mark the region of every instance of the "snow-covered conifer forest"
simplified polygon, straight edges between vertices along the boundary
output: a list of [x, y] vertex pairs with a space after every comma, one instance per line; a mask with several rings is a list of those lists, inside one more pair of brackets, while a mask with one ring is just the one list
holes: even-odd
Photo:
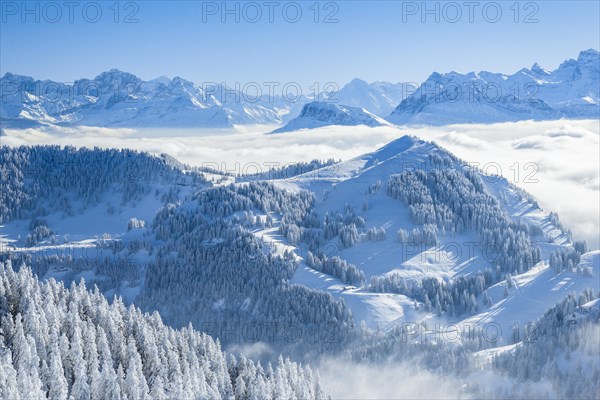
[[317, 398], [327, 396], [328, 383], [317, 372], [324, 361], [375, 369], [408, 363], [457, 387], [457, 395], [468, 397], [594, 397], [598, 394], [600, 316], [598, 283], [600, 255], [563, 228], [556, 214], [542, 210], [532, 197], [501, 177], [490, 177], [434, 144], [405, 135], [374, 152], [346, 161], [316, 161], [273, 171], [269, 177], [256, 174], [238, 177], [183, 164], [169, 156], [132, 151], [49, 146], [1, 147], [2, 206], [0, 212], [3, 229], [1, 263], [0, 398], [42, 398]]

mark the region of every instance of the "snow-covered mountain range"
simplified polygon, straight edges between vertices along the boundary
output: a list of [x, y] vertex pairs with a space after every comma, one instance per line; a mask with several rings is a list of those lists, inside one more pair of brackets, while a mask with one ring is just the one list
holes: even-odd
[[40, 125], [78, 125], [108, 127], [190, 127], [225, 128], [240, 124], [277, 124], [298, 113], [301, 107], [309, 99], [302, 97], [295, 102], [286, 101], [282, 96], [263, 95], [260, 99], [254, 98], [247, 101], [248, 95], [221, 85], [206, 85], [202, 87], [179, 77], [171, 79], [162, 77], [146, 82], [132, 74], [113, 69], [92, 79], [80, 79], [69, 85], [50, 81], [37, 81], [30, 77], [7, 73], [0, 80], [3, 90], [3, 100], [1, 106], [2, 124], [6, 127], [26, 127]]
[[403, 100], [386, 119], [397, 124], [415, 124], [484, 123], [525, 120], [541, 120], [565, 118], [600, 118], [600, 56], [597, 50], [591, 49], [581, 52], [576, 60], [572, 59], [563, 62], [556, 70], [548, 71], [535, 64], [530, 69], [524, 68], [511, 75], [483, 71], [476, 73], [461, 74], [456, 72], [431, 74], [415, 93]]
[[[81, 79], [69, 84], [46, 80], [42, 81], [8, 72], [0, 80], [2, 99], [0, 106], [0, 126], [11, 128], [23, 128], [48, 125], [69, 126], [130, 127], [174, 127], [227, 128], [235, 125], [256, 124], [282, 124], [297, 116], [305, 104], [313, 100], [310, 96], [301, 95], [293, 98], [265, 91], [258, 99], [255, 94], [229, 88], [223, 84], [212, 84], [198, 85], [179, 77], [171, 79], [163, 76], [147, 82], [132, 74], [114, 69], [103, 73], [92, 79]], [[334, 94], [320, 93], [319, 98], [332, 102], [375, 110], [376, 115], [388, 115], [402, 99], [402, 90], [399, 84], [380, 82], [371, 84], [355, 79]]]
[[[336, 92], [307, 96], [303, 95], [293, 100], [277, 94], [271, 96], [265, 92], [259, 99], [239, 90], [234, 90], [223, 85], [198, 85], [179, 77], [171, 79], [164, 77], [145, 81], [132, 74], [113, 69], [92, 79], [80, 79], [71, 84], [35, 80], [30, 77], [7, 73], [1, 78], [0, 126], [10, 128], [22, 128], [47, 125], [70, 126], [129, 127], [172, 127], [227, 128], [235, 125], [256, 124], [285, 124], [299, 115], [306, 104], [315, 100], [334, 104], [340, 109], [361, 108], [394, 124], [438, 124], [478, 122], [487, 123], [533, 119], [540, 120], [567, 118], [597, 118], [600, 112], [600, 57], [597, 50], [582, 51], [576, 60], [566, 60], [555, 71], [546, 71], [536, 64], [529, 69], [525, 68], [511, 75], [484, 71], [464, 74], [453, 72], [442, 74], [435, 72], [412, 94], [413, 85], [382, 82], [368, 83], [356, 78]], [[364, 116], [352, 121], [346, 118], [339, 119], [340, 112], [329, 113], [330, 121], [325, 114], [317, 118], [319, 122], [312, 125], [310, 121], [296, 122], [281, 129], [286, 131], [341, 123], [358, 125], [366, 123]]]
[[310, 129], [333, 125], [348, 126], [354, 126], [363, 125], [368, 127], [387, 126], [391, 124], [385, 120], [360, 107], [352, 107], [336, 103], [322, 102], [312, 102], [304, 105], [300, 115], [290, 121], [284, 126], [273, 131], [272, 133], [280, 133], [300, 130], [301, 129]]

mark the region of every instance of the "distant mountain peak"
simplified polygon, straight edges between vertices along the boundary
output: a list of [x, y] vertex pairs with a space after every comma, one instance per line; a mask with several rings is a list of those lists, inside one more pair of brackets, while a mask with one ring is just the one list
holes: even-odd
[[303, 129], [310, 129], [333, 125], [350, 126], [365, 125], [371, 127], [390, 125], [387, 121], [377, 116], [362, 108], [326, 102], [311, 102], [304, 106], [299, 116], [291, 121], [283, 127], [271, 132], [278, 133], [293, 131]]
[[0, 79], [2, 80], [9, 81], [20, 81], [29, 80], [33, 81], [34, 80], [32, 77], [24, 75], [16, 74], [10, 72], [6, 72]]
[[94, 81], [111, 84], [113, 83], [117, 83], [120, 85], [124, 85], [128, 83], [140, 83], [143, 81], [138, 77], [131, 73], [122, 71], [118, 69], [114, 68], [107, 71], [103, 72], [98, 75], [94, 78]]
[[404, 92], [402, 88], [402, 84], [396, 84], [378, 81], [370, 84], [359, 78], [355, 78], [336, 92], [324, 98], [347, 106], [363, 108], [378, 116], [383, 117], [390, 113], [404, 97]]
[[579, 52], [578, 61], [582, 61], [591, 59], [594, 60], [600, 57], [600, 52], [597, 50], [590, 48], [590, 49]]
[[537, 63], [537, 62], [533, 64], [530, 70], [531, 70], [531, 72], [541, 75], [546, 75], [550, 73], [550, 72], [544, 69]]
[[353, 78], [349, 83], [349, 85], [360, 86], [369, 86], [369, 84], [365, 81], [359, 78]]
[[171, 80], [168, 76], [162, 75], [152, 80], [151, 82], [168, 85], [171, 81]]

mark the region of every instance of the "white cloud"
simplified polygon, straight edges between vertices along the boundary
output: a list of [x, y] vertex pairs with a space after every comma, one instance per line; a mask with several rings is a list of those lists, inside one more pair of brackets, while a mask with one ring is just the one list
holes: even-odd
[[461, 390], [459, 382], [447, 377], [441, 377], [419, 367], [417, 362], [411, 363], [391, 364], [386, 366], [361, 364], [342, 360], [328, 359], [320, 363], [318, 369], [324, 390], [335, 399], [451, 399], [468, 398], [467, 394]]

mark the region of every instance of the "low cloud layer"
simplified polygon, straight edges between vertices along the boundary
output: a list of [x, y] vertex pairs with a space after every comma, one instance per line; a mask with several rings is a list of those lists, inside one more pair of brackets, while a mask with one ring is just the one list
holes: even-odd
[[167, 153], [186, 163], [199, 166], [206, 165], [234, 172], [256, 171], [257, 165], [267, 170], [270, 163], [284, 164], [315, 159], [348, 159], [376, 149], [396, 138], [409, 134], [428, 140], [433, 140], [466, 161], [475, 162], [491, 173], [498, 171], [512, 182], [534, 195], [545, 209], [558, 212], [565, 226], [572, 229], [576, 238], [586, 239], [591, 248], [600, 248], [599, 227], [600, 212], [599, 147], [599, 126], [596, 120], [560, 120], [538, 122], [528, 121], [487, 125], [471, 124], [436, 127], [403, 128], [327, 127], [313, 130], [273, 135], [263, 134], [275, 128], [266, 126], [245, 127], [234, 130], [196, 130], [80, 128], [57, 131], [23, 130], [6, 130], [7, 136], [1, 137], [2, 144], [12, 145], [31, 144], [47, 144], [131, 148], [157, 153]]
[[329, 359], [320, 363], [318, 369], [324, 390], [335, 399], [460, 399], [469, 398], [468, 394], [461, 388], [461, 384], [453, 379], [439, 376], [419, 367], [417, 363], [406, 363], [384, 366], [353, 363], [334, 359]]

